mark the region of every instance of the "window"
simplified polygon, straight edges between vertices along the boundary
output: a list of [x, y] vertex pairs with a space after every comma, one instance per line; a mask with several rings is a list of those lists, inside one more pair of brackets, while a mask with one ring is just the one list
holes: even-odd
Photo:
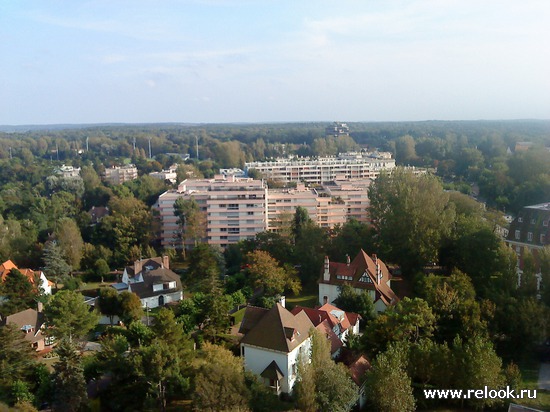
[[546, 235], [545, 234], [541, 234], [540, 237], [540, 243], [543, 244], [544, 244], [546, 239]]
[[549, 222], [550, 221], [546, 220], [544, 222], [543, 220], [543, 225], [544, 227], [548, 227]]
[[360, 281], [360, 282], [371, 283], [372, 283], [372, 281], [371, 279], [366, 272], [361, 276]]
[[533, 218], [531, 218], [530, 222], [531, 224], [535, 224], [535, 219]]
[[518, 222], [521, 223], [523, 222], [523, 218], [522, 217], [518, 217]]
[[515, 230], [515, 239], [518, 240], [520, 239], [520, 230]]
[[255, 213], [250, 211], [246, 213], [248, 214], [246, 215], [252, 215]]
[[532, 232], [528, 232], [528, 236], [527, 237], [528, 241], [532, 241], [533, 239], [533, 234]]

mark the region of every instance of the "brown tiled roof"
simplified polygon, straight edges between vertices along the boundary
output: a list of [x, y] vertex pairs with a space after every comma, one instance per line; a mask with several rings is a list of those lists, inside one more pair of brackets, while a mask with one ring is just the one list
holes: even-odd
[[261, 376], [268, 379], [279, 380], [280, 380], [285, 377], [283, 373], [280, 369], [274, 359], [264, 370], [260, 375]]
[[[391, 275], [386, 265], [381, 259], [377, 259], [377, 263], [379, 264], [382, 276], [379, 283], [377, 275], [377, 267], [375, 262], [362, 248], [357, 255], [349, 265], [344, 263], [333, 262], [329, 262], [329, 271], [330, 277], [328, 281], [324, 281], [324, 265], [322, 269], [319, 283], [325, 283], [339, 286], [345, 284], [349, 284], [353, 287], [359, 289], [372, 290], [376, 290], [376, 299], [380, 299], [387, 305], [392, 305], [398, 302], [399, 298], [386, 283], [391, 279]], [[370, 282], [364, 282], [359, 279], [365, 274], [370, 278]]]
[[273, 308], [266, 312], [246, 334], [242, 339], [240, 343], [252, 345], [281, 352], [289, 353], [309, 337], [309, 330], [314, 326], [305, 313], [301, 312], [294, 316], [278, 302]]
[[328, 320], [325, 320], [317, 325], [316, 324], [316, 329], [322, 333], [330, 340], [331, 346], [331, 354], [336, 353], [343, 345], [343, 343], [334, 332]]
[[26, 309], [26, 310], [10, 315], [5, 318], [2, 323], [3, 325], [14, 324], [20, 329], [28, 325], [32, 327], [32, 332], [26, 333], [25, 336], [25, 340], [32, 342], [36, 342], [42, 340], [43, 338], [41, 331], [41, 328], [44, 322], [44, 318], [43, 313], [37, 311], [33, 309]]
[[359, 387], [362, 385], [364, 378], [365, 373], [372, 367], [368, 360], [365, 356], [361, 355], [356, 361], [349, 365], [349, 369], [353, 380]]
[[252, 306], [247, 306], [240, 326], [239, 333], [245, 334], [249, 332], [250, 330], [254, 328], [259, 321], [269, 310], [269, 309]]
[[328, 315], [325, 311], [320, 311], [317, 309], [310, 308], [297, 305], [291, 311], [292, 315], [297, 315], [299, 312], [304, 311], [314, 326], [316, 327], [322, 322], [329, 319]]

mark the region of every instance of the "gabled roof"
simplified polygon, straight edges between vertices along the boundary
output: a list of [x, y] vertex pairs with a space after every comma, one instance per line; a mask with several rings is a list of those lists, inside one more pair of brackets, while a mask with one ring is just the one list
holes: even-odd
[[20, 270], [11, 260], [7, 260], [7, 261], [0, 265], [0, 280], [3, 282], [11, 271], [13, 269], [19, 270], [28, 280], [31, 284], [35, 285], [35, 277], [40, 275], [41, 272], [25, 268]]
[[348, 366], [352, 378], [356, 385], [360, 387], [362, 386], [364, 380], [364, 376], [367, 371], [371, 369], [371, 365], [367, 358], [362, 354], [358, 359]]
[[278, 381], [285, 377], [283, 373], [280, 369], [274, 359], [264, 370], [260, 375], [261, 377], [273, 380], [277, 380]]
[[343, 346], [343, 342], [337, 336], [328, 320], [324, 320], [323, 322], [319, 323], [315, 328], [327, 337], [326, 338], [330, 341], [331, 346], [330, 349], [331, 355], [335, 354]]
[[243, 334], [247, 334], [250, 330], [254, 328], [259, 321], [269, 310], [269, 309], [251, 306], [247, 306], [240, 326], [239, 333]]
[[[329, 280], [324, 280], [324, 265], [321, 270], [320, 283], [340, 286], [344, 284], [349, 284], [356, 289], [373, 290], [376, 292], [376, 299], [381, 299], [385, 305], [392, 305], [398, 302], [399, 298], [387, 284], [391, 279], [391, 275], [385, 263], [374, 255], [376, 262], [362, 249], [350, 263], [329, 262]], [[379, 267], [381, 277], [377, 276]]]
[[32, 329], [32, 332], [26, 333], [24, 339], [30, 342], [35, 342], [43, 339], [41, 328], [44, 322], [44, 317], [42, 312], [39, 312], [33, 309], [26, 309], [26, 310], [10, 315], [5, 318], [2, 323], [4, 325], [13, 324], [23, 331], [27, 330], [29, 325]]
[[[278, 302], [273, 308], [266, 312], [258, 319], [254, 319], [251, 321], [243, 319], [246, 325], [255, 324], [241, 340], [242, 343], [286, 353], [291, 352], [309, 337], [309, 330], [314, 326], [305, 313], [301, 312], [294, 316]], [[252, 317], [258, 317], [261, 313], [258, 311], [249, 312], [245, 311], [245, 318], [252, 313]]]
[[[128, 288], [134, 293], [138, 295], [141, 299], [183, 290], [180, 277], [175, 273], [169, 269], [163, 268], [158, 268], [158, 269], [142, 272], [143, 278], [143, 282], [135, 283], [131, 283]], [[154, 291], [153, 289], [153, 285], [163, 285], [167, 286], [171, 282], [175, 282], [175, 287], [171, 288], [166, 287], [160, 290]]]

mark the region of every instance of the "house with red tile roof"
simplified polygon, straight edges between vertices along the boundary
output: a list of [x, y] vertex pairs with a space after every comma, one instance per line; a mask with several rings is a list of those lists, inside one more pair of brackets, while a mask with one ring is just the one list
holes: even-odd
[[400, 300], [391, 288], [391, 275], [385, 263], [375, 255], [371, 257], [365, 251], [361, 250], [351, 262], [349, 256], [346, 263], [330, 262], [326, 255], [319, 282], [319, 303], [322, 305], [333, 302], [338, 298], [340, 291], [340, 287], [345, 284], [349, 284], [358, 292], [365, 292], [369, 294], [373, 300], [375, 308], [378, 312], [384, 312], [388, 306], [394, 305]]
[[239, 332], [245, 334], [240, 343], [241, 356], [243, 357], [245, 368], [256, 375], [277, 394], [286, 393], [292, 393], [297, 377], [298, 363], [301, 357], [310, 356], [311, 342], [310, 329], [314, 327], [307, 315], [302, 311], [295, 316], [278, 302], [271, 309], [267, 309], [250, 306], [246, 308]]
[[344, 344], [346, 338], [349, 333], [355, 334], [359, 334], [359, 321], [361, 318], [359, 314], [344, 311], [331, 304], [326, 304], [321, 307], [316, 309], [298, 306], [292, 309], [291, 313], [295, 315], [303, 311], [306, 314], [316, 329], [323, 333], [331, 343], [331, 357], [336, 358]]
[[19, 270], [29, 281], [32, 285], [41, 289], [43, 294], [51, 295], [51, 289], [53, 285], [53, 282], [49, 281], [46, 277], [42, 271], [36, 271], [29, 269], [20, 269], [10, 260], [8, 260], [0, 265], [0, 279], [3, 283], [12, 269]]
[[363, 355], [362, 355], [350, 364], [348, 366], [352, 379], [359, 388], [359, 409], [362, 410], [366, 402], [365, 383], [365, 376], [366, 372], [372, 368], [372, 367], [368, 359]]

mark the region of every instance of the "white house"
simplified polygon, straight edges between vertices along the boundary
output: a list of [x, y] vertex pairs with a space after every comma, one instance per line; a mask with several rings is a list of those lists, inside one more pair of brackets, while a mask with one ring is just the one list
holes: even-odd
[[164, 257], [144, 259], [135, 261], [133, 266], [126, 267], [123, 273], [122, 279], [122, 283], [113, 285], [119, 292], [125, 290], [132, 292], [138, 295], [142, 303], [142, 307], [155, 308], [173, 302], [179, 301], [183, 299], [183, 292], [180, 277], [175, 273], [169, 269], [169, 258], [165, 255]]
[[375, 255], [371, 258], [367, 253], [361, 250], [352, 262], [348, 256], [346, 263], [330, 262], [328, 256], [325, 257], [324, 264], [319, 282], [319, 303], [322, 305], [333, 302], [338, 298], [340, 291], [340, 287], [345, 284], [349, 284], [358, 292], [367, 292], [371, 297], [374, 303], [375, 309], [379, 312], [385, 311], [388, 306], [394, 305], [400, 300], [391, 288], [391, 275], [385, 263]]
[[240, 343], [241, 355], [244, 359], [245, 368], [263, 379], [264, 383], [271, 388], [278, 394], [284, 393], [291, 394], [296, 381], [298, 364], [300, 358], [305, 356], [309, 359], [311, 347], [311, 340], [309, 332], [313, 325], [303, 310], [295, 316], [278, 302], [273, 308], [269, 309], [249, 306], [245, 312], [239, 332], [245, 334]]

